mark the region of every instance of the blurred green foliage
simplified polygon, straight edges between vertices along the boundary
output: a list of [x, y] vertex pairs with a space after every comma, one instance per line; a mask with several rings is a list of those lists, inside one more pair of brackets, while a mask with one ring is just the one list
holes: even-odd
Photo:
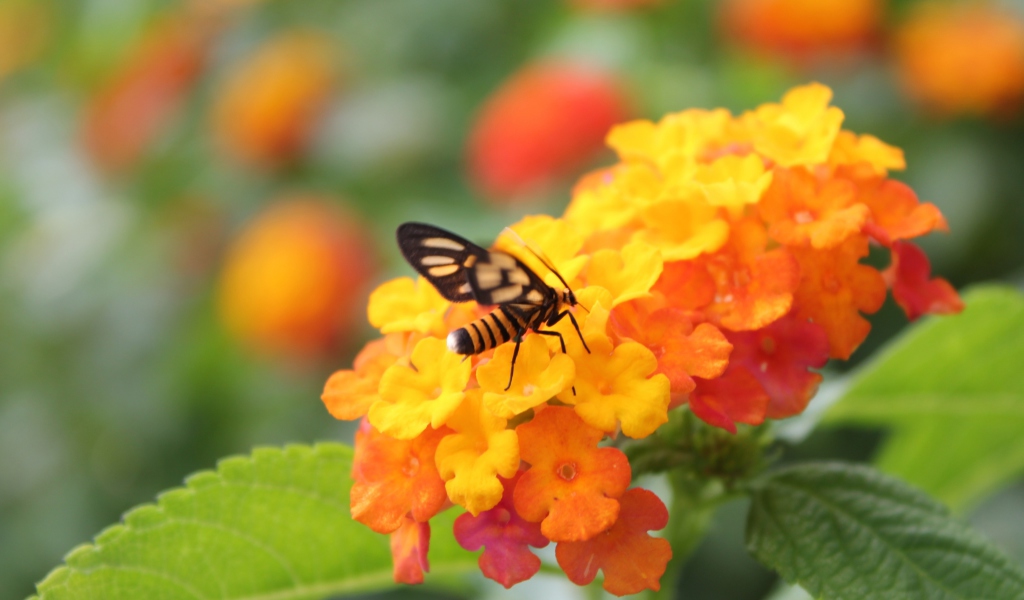
[[[247, 452], [253, 445], [350, 439], [352, 426], [332, 420], [317, 398], [329, 372], [346, 365], [370, 329], [320, 360], [298, 363], [255, 354], [225, 333], [214, 307], [222, 254], [245, 221], [287, 190], [331, 192], [361, 213], [385, 265], [377, 279], [406, 272], [392, 243], [395, 225], [406, 220], [428, 220], [486, 241], [524, 213], [560, 211], [567, 202], [572, 176], [527, 202], [499, 208], [481, 201], [465, 177], [464, 144], [478, 109], [487, 96], [522, 65], [543, 57], [578, 57], [613, 70], [624, 81], [639, 116], [653, 118], [682, 108], [723, 106], [738, 111], [776, 98], [791, 85], [815, 78], [832, 86], [851, 130], [871, 133], [906, 150], [909, 170], [897, 175], [946, 214], [953, 232], [923, 241], [936, 271], [959, 286], [986, 279], [1024, 283], [1024, 193], [1016, 169], [1024, 160], [1024, 128], [1019, 117], [992, 124], [979, 119], [935, 122], [903, 98], [884, 50], [851, 62], [795, 66], [742, 52], [720, 36], [711, 0], [679, 0], [637, 12], [585, 13], [561, 2], [368, 0], [266, 1], [224, 10], [204, 66], [176, 111], [130, 169], [112, 173], [97, 167], [82, 142], [82, 122], [95, 95], [134, 54], [153, 22], [189, 9], [183, 1], [38, 0], [50, 23], [45, 43], [28, 63], [0, 81], [0, 596], [22, 598], [71, 547], [87, 540], [127, 509], [229, 454]], [[211, 136], [211, 109], [221, 84], [247, 55], [274, 35], [295, 28], [316, 30], [336, 41], [344, 75], [303, 154], [273, 170], [248, 167], [225, 156]], [[737, 538], [728, 509], [682, 579], [691, 597], [762, 597], [773, 577], [723, 538]], [[974, 519], [1019, 557], [1024, 557], [1020, 539], [1006, 533], [1024, 501], [1020, 487], [981, 506]], [[869, 454], [878, 438], [828, 429], [814, 434], [805, 450], [820, 458]], [[891, 302], [873, 318], [874, 330], [852, 362], [865, 358], [904, 324], [903, 314]], [[892, 7], [895, 21], [909, 0]]]

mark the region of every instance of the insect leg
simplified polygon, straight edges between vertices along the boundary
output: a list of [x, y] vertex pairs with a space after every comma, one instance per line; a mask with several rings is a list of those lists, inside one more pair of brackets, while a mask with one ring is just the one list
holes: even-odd
[[549, 320], [547, 324], [550, 326], [554, 325], [565, 317], [568, 316], [576, 331], [583, 346], [588, 353], [591, 352], [584, 339], [577, 321], [574, 316], [568, 309], [559, 313]]
[[518, 330], [515, 336], [515, 345], [510, 368], [510, 373], [508, 385], [506, 386], [505, 391], [510, 389], [514, 374], [515, 364], [524, 332], [523, 330]]
[[[566, 346], [562, 334], [556, 331], [548, 331], [535, 331], [536, 334], [542, 335], [553, 336], [558, 337], [561, 345], [562, 354], [566, 354]], [[575, 386], [572, 386], [572, 392], [574, 396], [576, 395]]]
[[542, 330], [544, 331], [536, 331], [534, 332], [540, 335], [544, 335], [556, 337], [559, 339], [561, 346], [562, 353], [565, 354], [567, 353], [565, 343], [562, 334], [556, 331]]

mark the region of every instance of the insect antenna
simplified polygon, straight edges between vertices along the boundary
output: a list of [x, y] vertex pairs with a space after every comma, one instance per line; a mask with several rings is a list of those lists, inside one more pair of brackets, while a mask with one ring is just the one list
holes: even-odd
[[555, 268], [552, 261], [547, 257], [540, 248], [535, 248], [527, 242], [516, 232], [507, 226], [502, 232], [508, 234], [515, 238], [518, 242], [528, 250], [547, 268], [557, 277], [566, 289], [569, 289], [569, 285], [559, 272]]

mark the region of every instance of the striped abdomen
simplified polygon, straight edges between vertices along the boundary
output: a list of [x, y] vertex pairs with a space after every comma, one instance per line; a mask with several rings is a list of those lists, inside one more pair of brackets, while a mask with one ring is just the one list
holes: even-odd
[[[483, 317], [459, 329], [452, 331], [447, 338], [447, 347], [454, 353], [466, 355], [478, 354], [512, 339], [518, 331], [522, 331], [530, 327], [530, 313], [520, 315], [504, 306], [498, 306], [495, 310]], [[535, 312], [538, 307], [530, 305], [531, 313]]]

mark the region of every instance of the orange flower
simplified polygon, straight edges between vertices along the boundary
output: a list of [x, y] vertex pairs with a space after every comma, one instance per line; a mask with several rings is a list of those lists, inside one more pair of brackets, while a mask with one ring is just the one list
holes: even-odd
[[1013, 13], [986, 2], [962, 3], [933, 3], [921, 3], [896, 33], [895, 44], [900, 77], [906, 92], [915, 100], [938, 116], [971, 115], [1001, 115], [1017, 111], [1024, 100], [1024, 21]]
[[648, 535], [646, 531], [663, 529], [668, 523], [668, 511], [658, 497], [648, 490], [637, 488], [628, 490], [620, 499], [621, 509], [619, 518], [609, 530], [589, 540], [560, 542], [556, 548], [557, 561], [571, 581], [579, 585], [588, 585], [600, 569], [604, 574], [603, 589], [617, 596], [639, 593], [645, 589], [659, 590], [661, 577], [672, 555], [672, 550], [668, 541]]
[[275, 166], [295, 159], [302, 151], [317, 119], [323, 111], [335, 87], [337, 73], [331, 41], [321, 34], [293, 31], [268, 42], [234, 71], [219, 91], [213, 114], [213, 128], [224, 148], [236, 159], [261, 167]]
[[380, 379], [384, 372], [400, 358], [389, 352], [387, 340], [381, 339], [368, 343], [354, 360], [354, 369], [337, 371], [331, 375], [326, 384], [321, 398], [328, 410], [335, 418], [343, 420], [354, 420], [364, 417], [373, 403], [379, 399], [378, 390]]
[[854, 183], [857, 193], [857, 200], [870, 210], [870, 216], [864, 227], [864, 232], [880, 243], [887, 246], [894, 240], [908, 239], [921, 236], [933, 231], [948, 231], [948, 227], [944, 218], [936, 206], [930, 203], [921, 203], [911, 188], [902, 182], [872, 175], [867, 175], [860, 169], [843, 169], [837, 172], [837, 176], [847, 178]]
[[856, 202], [856, 188], [847, 180], [830, 178], [822, 180], [803, 169], [777, 169], [773, 184], [768, 190], [759, 206], [759, 214], [770, 225], [769, 234], [774, 240], [786, 245], [810, 245], [817, 249], [825, 249], [835, 247], [851, 236], [860, 232], [870, 213], [868, 206]]
[[359, 221], [330, 198], [300, 195], [282, 199], [251, 222], [229, 249], [220, 279], [218, 307], [227, 328], [241, 340], [258, 351], [304, 359], [323, 355], [347, 340], [358, 319], [358, 306], [365, 301], [364, 289], [373, 271], [372, 248]]
[[789, 311], [800, 276], [796, 263], [790, 253], [784, 249], [767, 250], [768, 237], [762, 224], [751, 218], [734, 223], [729, 244], [720, 251], [697, 261], [715, 283], [716, 292], [713, 301], [705, 309], [706, 316], [724, 328], [736, 331], [751, 330], [766, 326]]
[[729, 37], [742, 44], [765, 54], [782, 56], [805, 61], [821, 55], [835, 55], [848, 53], [867, 47], [877, 36], [883, 23], [884, 3], [879, 0], [845, 0], [838, 2], [811, 0], [730, 0], [721, 5], [721, 18], [724, 29]]
[[581, 167], [599, 151], [606, 131], [615, 123], [626, 117], [628, 109], [619, 85], [611, 76], [592, 67], [567, 63], [550, 63], [530, 66], [513, 76], [486, 101], [475, 121], [467, 145], [468, 169], [473, 182], [492, 201], [505, 202], [547, 186]]
[[886, 286], [879, 272], [871, 267], [859, 264], [858, 260], [868, 254], [868, 239], [864, 236], [857, 234], [831, 250], [816, 251], [810, 248], [793, 248], [792, 252], [799, 262], [801, 270], [801, 283], [796, 293], [795, 313], [802, 318], [807, 318], [824, 327], [828, 335], [830, 355], [835, 358], [847, 359], [868, 334], [871, 324], [858, 313], [874, 313], [882, 306], [886, 293]]
[[352, 475], [354, 480], [351, 492], [350, 505], [352, 517], [379, 533], [390, 533], [401, 527], [408, 514], [417, 522], [426, 522], [440, 510], [447, 501], [444, 484], [435, 465], [435, 453], [439, 443], [449, 431], [429, 429], [413, 440], [396, 440], [380, 433], [365, 420], [356, 434], [355, 452]]
[[517, 513], [528, 521], [541, 522], [541, 530], [545, 537], [554, 541], [576, 541], [589, 539], [611, 527], [619, 516], [619, 503], [616, 499], [623, 494], [630, 481], [631, 474], [628, 461], [622, 452], [613, 448], [598, 448], [597, 444], [603, 436], [600, 431], [585, 424], [570, 407], [549, 407], [537, 414], [533, 420], [516, 428], [520, 441], [522, 459], [531, 465], [515, 487], [514, 504]]
[[694, 325], [688, 313], [679, 309], [670, 307], [648, 312], [634, 302], [616, 308], [612, 313], [612, 326], [619, 336], [639, 342], [653, 352], [658, 364], [655, 373], [662, 373], [668, 377], [672, 396], [689, 394], [696, 386], [692, 377], [715, 378], [722, 374], [728, 365], [731, 346], [719, 329], [707, 322]]
[[84, 143], [92, 159], [101, 167], [110, 171], [124, 170], [136, 163], [170, 122], [181, 106], [186, 93], [199, 76], [206, 59], [208, 31], [200, 24], [179, 17], [161, 22], [146, 34], [138, 48], [134, 49], [129, 58], [98, 91], [86, 107], [82, 133]]

